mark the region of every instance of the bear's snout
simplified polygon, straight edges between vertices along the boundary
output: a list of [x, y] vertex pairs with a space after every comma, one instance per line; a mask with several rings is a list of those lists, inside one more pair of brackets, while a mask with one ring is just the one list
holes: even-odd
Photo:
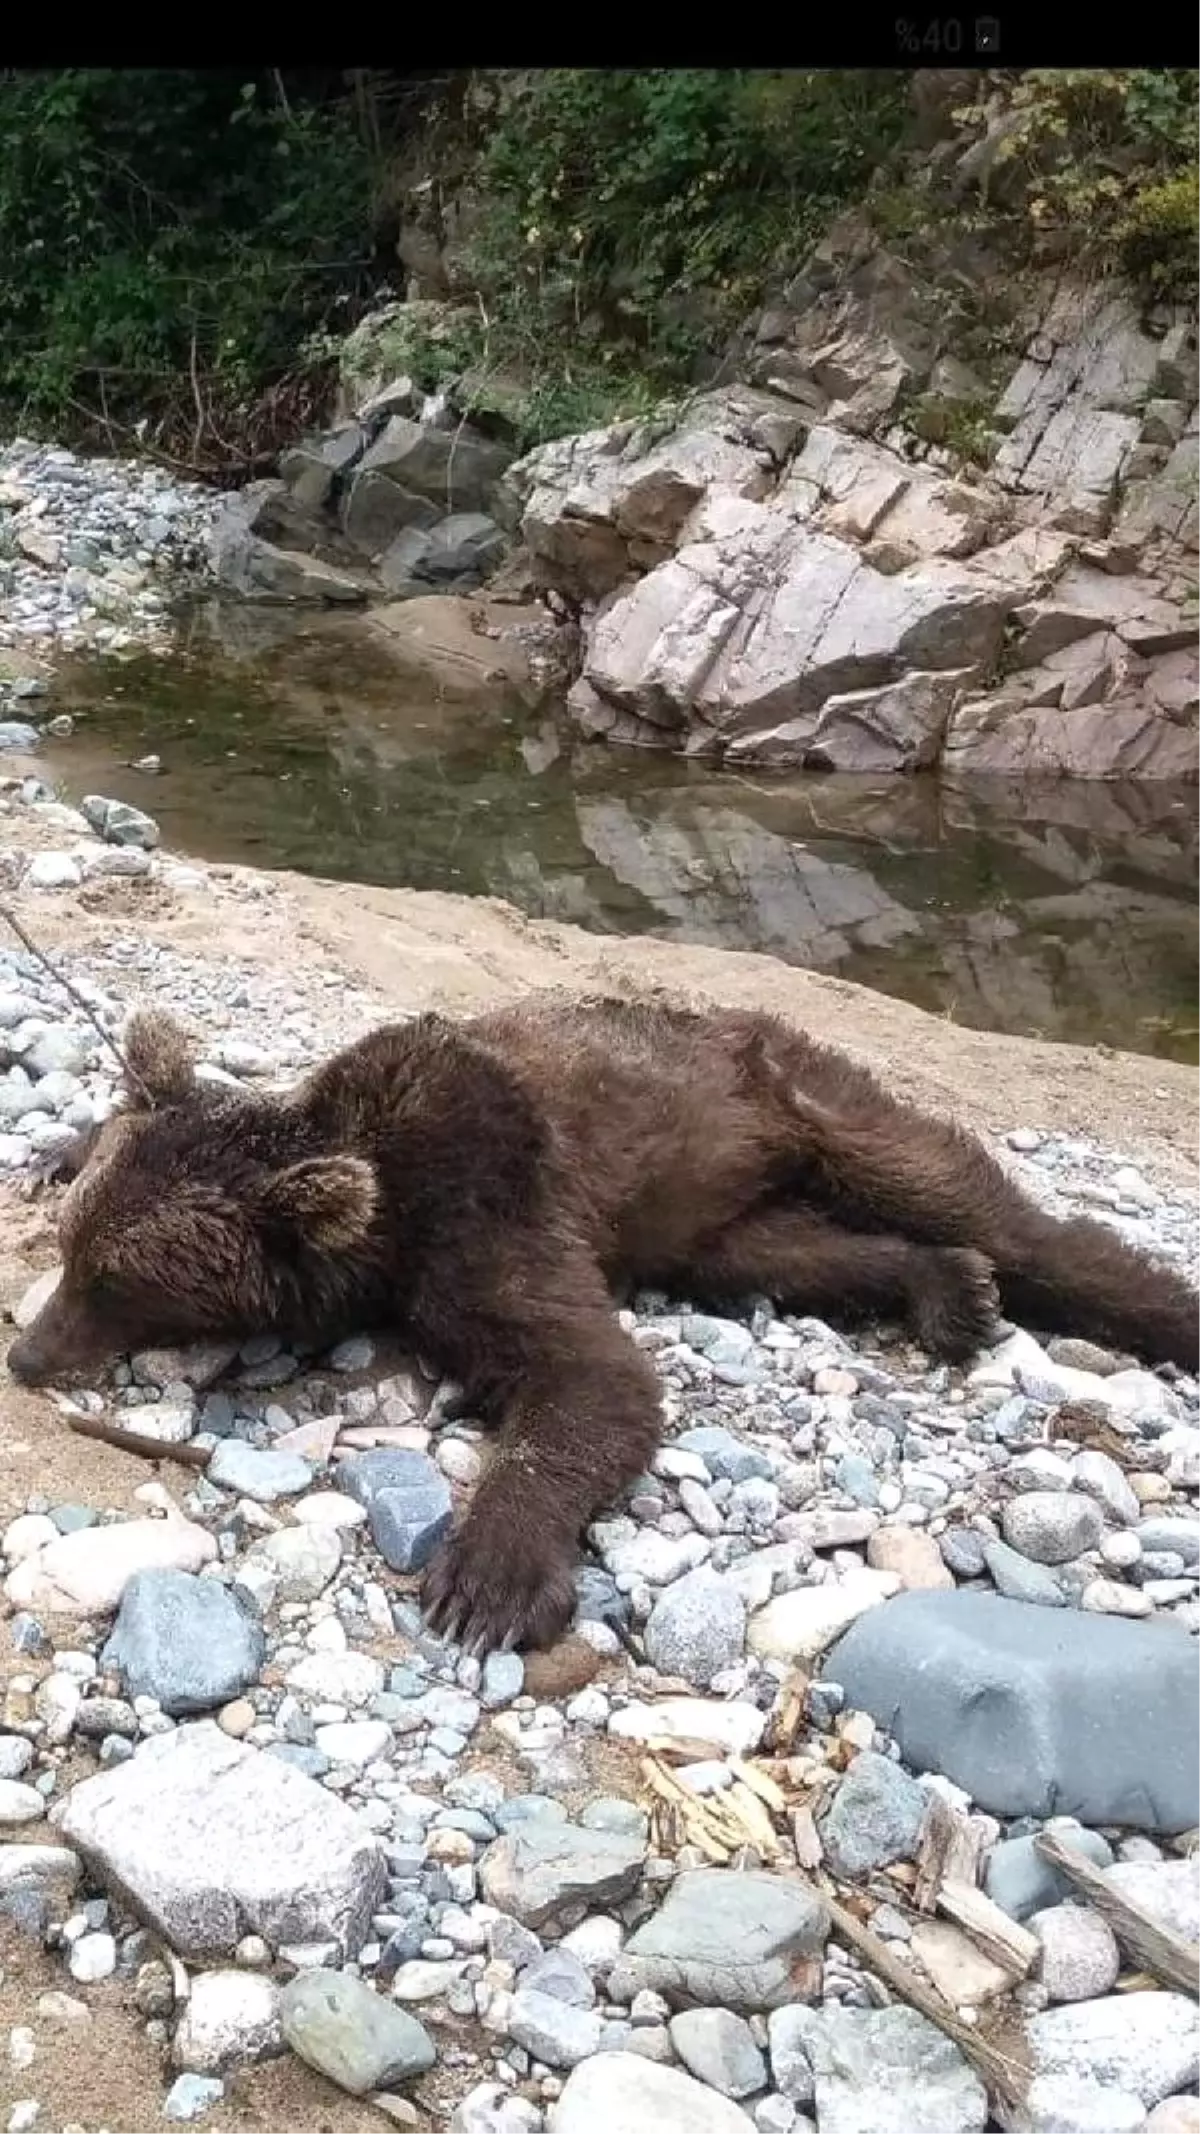
[[7, 1363], [11, 1375], [22, 1384], [33, 1386], [44, 1384], [53, 1374], [53, 1363], [30, 1329], [15, 1339], [8, 1350]]

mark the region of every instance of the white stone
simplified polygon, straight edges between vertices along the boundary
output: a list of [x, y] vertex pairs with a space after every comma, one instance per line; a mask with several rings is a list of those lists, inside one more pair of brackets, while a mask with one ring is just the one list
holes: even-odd
[[384, 1755], [391, 1744], [391, 1728], [385, 1721], [364, 1720], [356, 1722], [337, 1723], [316, 1728], [314, 1739], [316, 1748], [334, 1764], [361, 1767]]
[[776, 1597], [750, 1619], [747, 1634], [748, 1648], [759, 1657], [793, 1661], [817, 1658], [861, 1614], [885, 1601], [901, 1589], [901, 1580], [896, 1573], [865, 1569], [821, 1586], [794, 1589]]
[[74, 1786], [61, 1819], [61, 1833], [107, 1886], [120, 1890], [148, 1924], [188, 1961], [230, 1957], [245, 1934], [258, 1933], [272, 1946], [330, 1941], [356, 1954], [383, 1899], [386, 1864], [378, 1841], [348, 1807], [285, 1761], [228, 1738], [213, 1721], [203, 1720], [148, 1740], [131, 1759]]
[[136, 1572], [154, 1567], [196, 1572], [217, 1556], [215, 1537], [174, 1510], [162, 1519], [137, 1519], [109, 1526], [95, 1526], [60, 1535], [17, 1565], [5, 1581], [5, 1594], [14, 1608], [79, 1615], [107, 1612], [117, 1607], [127, 1582]]
[[73, 1979], [81, 1983], [95, 1983], [112, 1975], [116, 1965], [116, 1944], [113, 1936], [106, 1932], [88, 1932], [81, 1935], [69, 1945], [68, 1966]]
[[747, 2134], [748, 2120], [736, 2104], [679, 2070], [662, 2066], [633, 2053], [620, 2051], [597, 2054], [574, 2069], [550, 2114], [547, 2134]]
[[1026, 2025], [1033, 2073], [1101, 2083], [1138, 2096], [1146, 2107], [1195, 2084], [1200, 2058], [1194, 2005], [1182, 1995], [1164, 1990], [1123, 1994], [1051, 2008], [1029, 2018]]
[[722, 1703], [702, 1698], [670, 1697], [654, 1703], [632, 1702], [611, 1715], [608, 1730], [611, 1735], [642, 1742], [660, 1737], [676, 1740], [697, 1740], [720, 1752], [742, 1756], [751, 1753], [761, 1742], [766, 1726], [766, 1714], [747, 1702], [736, 1700]]
[[255, 2061], [284, 2051], [279, 2011], [279, 1990], [270, 1978], [243, 1969], [200, 1971], [191, 1979], [191, 1989], [173, 2040], [173, 2060], [177, 2068], [188, 2072], [216, 2075], [237, 2064]]
[[1040, 1978], [1052, 2002], [1075, 2002], [1093, 1999], [1113, 1991], [1120, 1969], [1120, 1954], [1116, 1939], [1106, 1921], [1090, 1907], [1067, 1902], [1033, 1913], [1025, 1923], [1042, 1945]]
[[3, 1538], [3, 1552], [8, 1561], [14, 1565], [23, 1561], [36, 1552], [59, 1538], [59, 1530], [49, 1518], [42, 1514], [25, 1514], [14, 1519], [6, 1529]]
[[46, 1803], [44, 1798], [36, 1788], [13, 1779], [0, 1779], [0, 1829], [18, 1827], [41, 1819], [45, 1815]]
[[367, 1653], [354, 1650], [341, 1653], [312, 1652], [307, 1655], [289, 1670], [285, 1679], [288, 1687], [321, 1702], [344, 1704], [356, 1708], [366, 1705], [383, 1690], [385, 1677], [382, 1665]]
[[366, 1508], [351, 1497], [335, 1491], [317, 1491], [301, 1498], [291, 1507], [296, 1521], [306, 1526], [339, 1529], [353, 1529], [365, 1523], [367, 1518]]
[[1148, 2126], [1143, 2105], [1137, 2096], [1110, 2086], [1074, 2077], [1038, 2076], [1030, 2082], [1022, 2111], [1010, 2122], [1011, 2134], [1141, 2134]]

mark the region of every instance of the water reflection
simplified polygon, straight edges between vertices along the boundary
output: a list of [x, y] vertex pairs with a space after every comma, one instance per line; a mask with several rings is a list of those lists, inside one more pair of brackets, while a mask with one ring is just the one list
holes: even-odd
[[[215, 647], [205, 617], [172, 657], [77, 664], [67, 682], [79, 730], [49, 753], [54, 773], [74, 795], [98, 786], [154, 811], [169, 843], [211, 858], [283, 866], [339, 878], [504, 896], [529, 912], [612, 932], [647, 933], [770, 952], [800, 965], [836, 972], [972, 1025], [1196, 1058], [1196, 794], [1157, 788], [786, 776], [734, 772], [581, 742], [514, 692], [490, 687], [484, 700], [397, 679], [396, 666], [342, 627], [242, 612], [239, 642]], [[152, 781], [127, 766], [149, 749], [163, 756], [164, 773]]]

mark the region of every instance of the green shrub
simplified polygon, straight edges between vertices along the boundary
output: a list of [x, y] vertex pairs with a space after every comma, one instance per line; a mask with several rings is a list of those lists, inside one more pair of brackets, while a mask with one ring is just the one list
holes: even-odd
[[476, 181], [482, 207], [470, 264], [486, 310], [490, 353], [498, 361], [518, 361], [531, 379], [531, 420], [544, 436], [576, 426], [582, 412], [597, 421], [651, 387], [661, 390], [693, 379], [776, 276], [791, 276], [835, 208], [860, 193], [900, 130], [906, 110], [907, 77], [896, 74], [742, 70], [546, 70], [525, 80], [499, 115], [481, 152]]
[[252, 449], [286, 382], [303, 393], [295, 356], [304, 333], [333, 320], [365, 289], [370, 247], [370, 171], [354, 125], [339, 108], [289, 101], [276, 75], [276, 90], [228, 70], [77, 70], [0, 72], [0, 307], [6, 323], [0, 346], [0, 408], [26, 425], [90, 429], [120, 442], [139, 421], [167, 448], [219, 462]]

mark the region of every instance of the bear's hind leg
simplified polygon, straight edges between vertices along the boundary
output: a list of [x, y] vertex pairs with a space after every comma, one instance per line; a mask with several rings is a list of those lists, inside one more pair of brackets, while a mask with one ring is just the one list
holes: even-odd
[[990, 1261], [974, 1250], [921, 1245], [902, 1236], [848, 1231], [810, 1210], [781, 1205], [742, 1219], [698, 1246], [687, 1275], [711, 1293], [734, 1297], [759, 1291], [773, 1297], [786, 1309], [824, 1311], [855, 1316], [873, 1313], [903, 1317], [926, 1348], [950, 1360], [962, 1360], [989, 1343], [997, 1317], [997, 1299]]

